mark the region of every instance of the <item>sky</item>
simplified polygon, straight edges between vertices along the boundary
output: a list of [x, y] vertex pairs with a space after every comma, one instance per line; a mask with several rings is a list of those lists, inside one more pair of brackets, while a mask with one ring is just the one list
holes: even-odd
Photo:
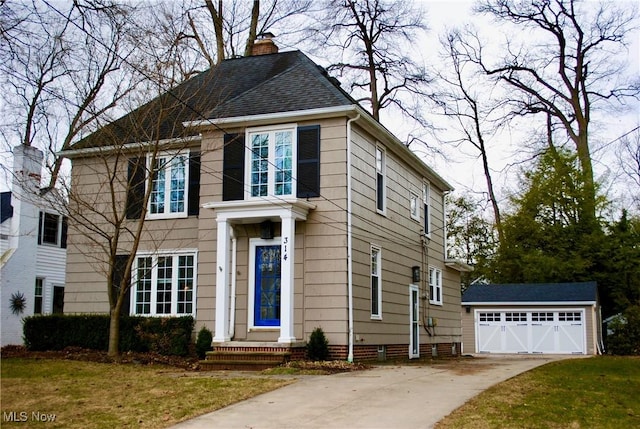
[[[447, 1], [419, 0], [419, 4], [426, 12], [426, 19], [429, 30], [416, 45], [424, 57], [426, 62], [437, 61], [436, 53], [439, 48], [438, 37], [448, 28], [471, 22], [489, 37], [503, 37], [486, 18], [471, 14], [474, 1], [468, 0], [451, 0]], [[462, 151], [448, 147], [441, 147], [447, 157], [442, 157], [415, 147], [417, 153], [446, 180], [450, 182], [459, 192], [470, 188], [481, 193], [485, 188], [480, 160], [475, 155], [473, 150]], [[513, 187], [516, 180], [517, 169], [507, 167], [517, 154], [518, 142], [523, 137], [513, 133], [505, 136], [496, 145], [496, 151], [491, 153], [491, 167], [496, 173], [498, 192], [504, 198]], [[604, 141], [611, 141], [640, 124], [640, 112], [637, 110], [609, 117], [604, 123], [598, 125], [607, 131], [599, 130]], [[596, 174], [618, 174], [611, 169], [615, 163], [610, 156], [596, 152], [595, 159]], [[632, 68], [640, 76], [640, 32], [637, 31], [632, 39], [632, 45], [629, 51]], [[399, 121], [382, 121], [391, 130], [400, 136], [405, 125]], [[0, 191], [8, 190], [4, 177], [0, 177]], [[618, 0], [628, 3], [632, 1]], [[438, 141], [431, 144], [437, 145]]]

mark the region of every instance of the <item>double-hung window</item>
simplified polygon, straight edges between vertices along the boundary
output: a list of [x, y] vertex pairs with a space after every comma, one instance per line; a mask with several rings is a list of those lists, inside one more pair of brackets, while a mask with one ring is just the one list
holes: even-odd
[[55, 246], [64, 248], [66, 247], [67, 225], [67, 218], [58, 214], [54, 214], [42, 211], [39, 214], [38, 244]]
[[296, 184], [293, 179], [296, 175], [296, 156], [295, 152], [296, 144], [295, 140], [296, 136], [295, 128], [289, 127], [278, 129], [255, 129], [248, 132], [248, 170], [249, 198], [255, 198], [273, 196], [291, 196], [296, 195]]
[[188, 252], [182, 252], [175, 254], [165, 254], [141, 255], [136, 258], [132, 271], [133, 281], [132, 306], [134, 315], [182, 315], [195, 313], [196, 258], [194, 253]]
[[149, 206], [148, 211], [149, 217], [175, 217], [187, 215], [188, 179], [189, 175], [188, 171], [189, 167], [188, 157], [186, 154], [174, 153], [163, 153], [156, 157], [151, 168], [151, 172], [153, 176], [149, 201]]
[[371, 294], [370, 298], [371, 306], [371, 319], [382, 319], [382, 295], [381, 272], [381, 249], [372, 245], [371, 250]]
[[43, 314], [43, 305], [44, 287], [43, 289], [44, 283], [44, 279], [39, 277], [38, 276], [35, 280], [34, 303], [34, 314]]
[[423, 182], [423, 191], [424, 223], [423, 227], [425, 236], [430, 237], [431, 235], [431, 216], [430, 201], [431, 197], [430, 186], [428, 182]]
[[410, 212], [411, 218], [419, 222], [420, 218], [420, 206], [418, 194], [412, 191], [410, 193]]
[[386, 206], [385, 200], [386, 196], [386, 187], [385, 183], [386, 167], [386, 153], [381, 146], [376, 146], [375, 153], [376, 177], [376, 209], [379, 213], [384, 214]]
[[443, 304], [442, 287], [442, 272], [440, 269], [429, 267], [429, 302], [432, 304], [441, 305]]

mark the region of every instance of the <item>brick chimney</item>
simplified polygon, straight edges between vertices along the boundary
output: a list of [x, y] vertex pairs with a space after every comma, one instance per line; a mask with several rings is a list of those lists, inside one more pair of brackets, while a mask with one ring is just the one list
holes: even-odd
[[258, 37], [254, 43], [251, 54], [253, 56], [261, 55], [272, 54], [278, 53], [278, 49], [277, 45], [273, 42], [274, 34], [269, 32], [265, 32], [258, 35]]

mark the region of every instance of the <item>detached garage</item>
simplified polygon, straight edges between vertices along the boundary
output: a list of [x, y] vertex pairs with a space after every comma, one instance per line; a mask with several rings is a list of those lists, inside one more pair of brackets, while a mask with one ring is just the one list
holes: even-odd
[[596, 281], [576, 283], [509, 284], [473, 284], [462, 295], [462, 311], [463, 353], [561, 354], [598, 354], [601, 350], [600, 312]]

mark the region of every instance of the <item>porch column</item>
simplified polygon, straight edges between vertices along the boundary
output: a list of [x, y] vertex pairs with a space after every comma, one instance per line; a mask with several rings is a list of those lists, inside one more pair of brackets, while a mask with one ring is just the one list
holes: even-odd
[[294, 271], [295, 263], [294, 259], [295, 249], [295, 219], [290, 212], [286, 215], [281, 216], [282, 223], [281, 230], [281, 295], [280, 336], [277, 342], [286, 343], [290, 343], [295, 341], [294, 330]]
[[215, 334], [213, 340], [215, 342], [224, 342], [230, 340], [229, 333], [229, 302], [230, 294], [228, 286], [230, 278], [229, 257], [230, 230], [227, 219], [217, 220], [217, 256], [215, 268], [216, 278], [216, 295], [215, 318]]

